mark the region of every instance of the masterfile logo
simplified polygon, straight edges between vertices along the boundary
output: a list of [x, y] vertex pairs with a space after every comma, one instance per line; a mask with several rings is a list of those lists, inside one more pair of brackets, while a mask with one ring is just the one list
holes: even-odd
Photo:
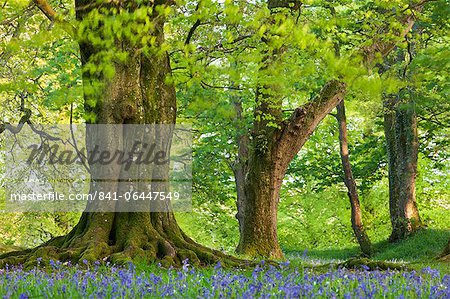
[[1, 182], [4, 206], [6, 211], [41, 211], [45, 212], [64, 211], [142, 212], [149, 211], [188, 211], [191, 205], [192, 169], [192, 140], [190, 127], [178, 125], [160, 125], [90, 124], [88, 125], [59, 125], [21, 126], [19, 130], [6, 130], [1, 146], [4, 163]]

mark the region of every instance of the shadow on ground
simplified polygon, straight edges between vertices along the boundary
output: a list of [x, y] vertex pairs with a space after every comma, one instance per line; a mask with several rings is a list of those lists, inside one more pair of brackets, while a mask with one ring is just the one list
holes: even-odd
[[[379, 260], [386, 260], [412, 262], [420, 262], [434, 260], [442, 251], [450, 238], [450, 230], [430, 229], [425, 228], [405, 240], [395, 243], [389, 243], [388, 240], [374, 243], [375, 254], [372, 259]], [[298, 258], [319, 259], [324, 261], [343, 260], [358, 256], [362, 253], [356, 243], [355, 246], [342, 248], [301, 248], [293, 250], [287, 248], [283, 248], [287, 258], [288, 259]]]

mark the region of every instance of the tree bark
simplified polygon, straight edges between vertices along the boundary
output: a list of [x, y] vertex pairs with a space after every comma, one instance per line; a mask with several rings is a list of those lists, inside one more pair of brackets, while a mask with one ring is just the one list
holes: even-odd
[[369, 257], [372, 255], [372, 246], [369, 238], [365, 231], [363, 224], [359, 199], [356, 183], [353, 177], [349, 154], [347, 132], [347, 124], [344, 101], [343, 99], [337, 106], [337, 113], [336, 117], [338, 122], [339, 130], [340, 152], [344, 175], [344, 181], [347, 188], [351, 207], [351, 218], [352, 228], [363, 254]]
[[[51, 259], [64, 261], [69, 260], [75, 262], [85, 260], [90, 262], [107, 259], [115, 263], [121, 263], [137, 259], [148, 262], [159, 260], [165, 265], [179, 264], [188, 257], [190, 264], [211, 264], [221, 260], [224, 264], [235, 265], [242, 264], [243, 261], [204, 247], [194, 242], [182, 232], [166, 202], [162, 201], [157, 212], [92, 212], [96, 202], [88, 204], [78, 223], [68, 235], [55, 238], [34, 249], [9, 253], [0, 257], [0, 265], [21, 263], [30, 266], [37, 263], [37, 258], [43, 258], [43, 262]], [[176, 116], [176, 99], [174, 86], [166, 82], [171, 73], [168, 54], [143, 54], [139, 47], [124, 37], [114, 41], [116, 49], [127, 53], [129, 58], [125, 61], [112, 61], [115, 72], [112, 78], [107, 78], [102, 74], [83, 72], [83, 81], [86, 112], [90, 115], [93, 124], [167, 124], [154, 136], [141, 136], [148, 143], [155, 142], [158, 150], [163, 150], [168, 156], [173, 133], [170, 125], [175, 124]], [[153, 178], [151, 185], [132, 179], [122, 166], [99, 167], [91, 164], [91, 175], [97, 176], [107, 172], [110, 176], [106, 183], [91, 179], [90, 194], [99, 191], [120, 193], [129, 190], [143, 190], [157, 192], [169, 190], [169, 168], [167, 164], [150, 168], [136, 168], [129, 170], [134, 174], [142, 174], [144, 178]], [[103, 129], [87, 125], [86, 140], [88, 151], [93, 149], [94, 141], [110, 153], [125, 148], [132, 138], [141, 133], [121, 126], [110, 126]], [[83, 67], [95, 60], [96, 55], [105, 49], [99, 48], [87, 38], [82, 37], [80, 41], [81, 58]], [[159, 46], [164, 40], [164, 19], [154, 8], [151, 16], [154, 26], [148, 34], [154, 36]], [[95, 9], [96, 2], [76, 0], [77, 19], [82, 21], [91, 10]], [[98, 38], [102, 38], [101, 32], [93, 31], [86, 32]], [[112, 202], [111, 206], [117, 210], [122, 202]], [[165, 5], [164, 1], [160, 2], [148, 5]], [[128, 3], [130, 10], [136, 4]]]
[[[345, 93], [345, 83], [333, 80], [325, 85], [316, 99], [301, 107], [297, 108], [288, 120], [283, 120], [281, 108], [282, 102], [276, 95], [278, 87], [274, 81], [271, 86], [264, 86], [263, 90], [270, 90], [265, 94], [257, 88], [256, 104], [253, 127], [250, 140], [247, 172], [245, 176], [245, 193], [244, 200], [238, 200], [238, 211], [241, 234], [237, 252], [253, 256], [260, 256], [274, 258], [281, 258], [282, 254], [277, 238], [277, 210], [280, 189], [287, 167], [320, 122], [342, 100]], [[361, 49], [364, 63], [369, 67], [373, 65], [374, 57], [379, 54], [386, 56], [396, 47], [396, 42], [388, 42], [375, 37], [372, 44]], [[301, 2], [288, 0], [268, 0], [268, 6], [274, 14], [278, 12], [277, 8], [290, 8], [291, 12], [298, 11], [301, 6]], [[399, 37], [405, 36], [411, 29], [414, 23], [414, 14], [404, 16], [400, 20], [405, 28], [397, 33]], [[279, 51], [273, 51], [264, 62], [262, 70], [267, 71], [283, 52], [282, 47]], [[264, 43], [270, 41], [270, 36], [263, 38]], [[424, 2], [415, 8], [420, 12]], [[389, 30], [385, 28], [380, 28], [380, 31]]]
[[238, 149], [237, 157], [232, 166], [233, 171], [235, 180], [236, 194], [237, 198], [236, 205], [238, 209], [236, 216], [239, 224], [239, 231], [241, 235], [243, 232], [245, 217], [245, 204], [246, 200], [245, 185], [245, 179], [248, 169], [249, 144], [250, 142], [247, 131], [244, 124], [242, 101], [237, 98], [233, 98], [233, 105], [236, 113], [236, 117], [235, 121], [237, 130], [236, 138]]
[[[278, 243], [277, 230], [277, 210], [281, 185], [288, 165], [302, 147], [320, 122], [343, 98], [345, 91], [345, 83], [333, 80], [325, 85], [317, 97], [303, 106], [296, 109], [289, 120], [280, 123], [280, 128], [274, 128], [268, 125], [267, 120], [255, 121], [252, 135], [249, 156], [248, 168], [245, 178], [245, 199], [238, 208], [238, 213], [242, 213], [244, 221], [240, 221], [241, 233], [237, 252], [250, 256], [274, 258], [282, 258], [283, 255]], [[268, 105], [262, 103], [259, 109], [267, 113], [275, 114]]]
[[421, 222], [416, 202], [415, 185], [415, 181], [417, 173], [418, 147], [417, 119], [413, 102], [401, 103], [397, 95], [385, 100], [384, 126], [388, 157], [389, 179], [389, 199], [390, 215], [392, 227], [392, 232], [389, 241], [394, 242], [403, 239], [417, 230], [421, 226]]

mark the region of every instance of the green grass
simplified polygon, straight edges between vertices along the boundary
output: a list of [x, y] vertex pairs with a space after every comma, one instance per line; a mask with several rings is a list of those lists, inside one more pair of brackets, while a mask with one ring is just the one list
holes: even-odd
[[[374, 244], [375, 254], [371, 259], [381, 261], [389, 261], [407, 264], [409, 268], [419, 270], [428, 267], [438, 269], [443, 273], [450, 273], [450, 263], [446, 262], [440, 262], [437, 258], [450, 238], [450, 230], [423, 229], [405, 240], [395, 243], [390, 243], [386, 241], [381, 241]], [[319, 264], [334, 263], [343, 261], [355, 257], [361, 253], [357, 245], [350, 247], [323, 249], [303, 250], [286, 252], [286, 258], [301, 263]]]
[[450, 230], [423, 229], [403, 241], [391, 244], [385, 241], [375, 244], [375, 248], [377, 252], [375, 256], [376, 259], [385, 260], [403, 260], [409, 262], [420, 262], [429, 260], [439, 255], [450, 238]]

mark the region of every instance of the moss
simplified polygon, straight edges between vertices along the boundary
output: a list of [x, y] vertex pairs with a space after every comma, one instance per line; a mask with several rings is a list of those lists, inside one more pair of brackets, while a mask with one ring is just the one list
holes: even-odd
[[443, 262], [448, 263], [450, 264], [450, 254], [443, 256], [440, 258], [439, 257], [439, 261]]
[[203, 262], [207, 264], [213, 264], [217, 263], [220, 259], [215, 255], [212, 252], [200, 250], [197, 253], [197, 257]]
[[123, 252], [117, 252], [119, 253], [115, 253], [109, 256], [109, 261], [113, 264], [120, 265], [124, 265], [129, 263], [132, 262], [132, 258], [128, 255]]
[[200, 265], [200, 259], [198, 258], [196, 253], [190, 250], [186, 249], [181, 249], [177, 251], [177, 254], [178, 258], [182, 261], [186, 259], [188, 259], [189, 263], [193, 265]]
[[53, 246], [47, 246], [43, 247], [39, 247], [35, 250], [31, 256], [35, 259], [40, 258], [44, 259], [45, 260], [59, 260], [60, 258], [60, 253], [58, 252], [58, 248]]
[[112, 251], [106, 242], [97, 242], [99, 243], [94, 243], [89, 245], [85, 251], [81, 254], [80, 260], [85, 260], [89, 262], [93, 262], [97, 261], [106, 256]]
[[9, 252], [23, 250], [23, 248], [16, 246], [10, 245], [6, 245], [0, 244], [0, 254], [8, 253]]
[[176, 264], [173, 258], [169, 256], [165, 256], [160, 262], [162, 267], [167, 268], [172, 267], [170, 266], [176, 265]]
[[[282, 249], [274, 249], [267, 245], [259, 243], [260, 244], [247, 244], [244, 246], [242, 246], [238, 252], [239, 254], [250, 259], [262, 259], [281, 260], [279, 261], [285, 260], [285, 258], [281, 250]], [[267, 256], [268, 252], [270, 254]]]
[[406, 266], [401, 264], [383, 261], [377, 261], [371, 260], [367, 258], [356, 258], [348, 260], [338, 266], [343, 267], [349, 269], [355, 269], [376, 270], [407, 270]]

